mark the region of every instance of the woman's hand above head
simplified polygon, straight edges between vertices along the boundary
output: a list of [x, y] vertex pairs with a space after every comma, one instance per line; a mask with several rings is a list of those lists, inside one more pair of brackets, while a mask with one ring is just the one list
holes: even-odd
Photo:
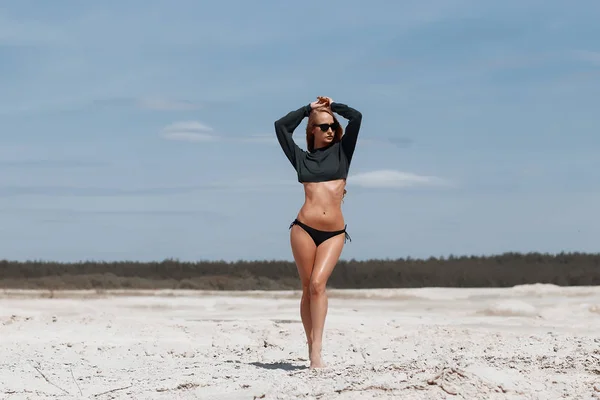
[[331, 107], [331, 105], [333, 102], [333, 101], [330, 97], [322, 96], [318, 96], [318, 101], [322, 102], [323, 103], [328, 107]]
[[325, 101], [324, 101], [320, 98], [318, 98], [318, 100], [311, 103], [310, 104], [312, 110], [323, 108], [327, 107], [328, 106]]

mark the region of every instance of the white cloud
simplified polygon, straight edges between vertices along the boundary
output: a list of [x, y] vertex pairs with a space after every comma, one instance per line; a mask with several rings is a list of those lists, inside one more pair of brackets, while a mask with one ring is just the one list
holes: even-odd
[[191, 142], [203, 142], [220, 140], [219, 136], [213, 134], [213, 129], [210, 127], [197, 121], [179, 121], [171, 124], [162, 129], [162, 137], [168, 140], [184, 141]]
[[216, 134], [213, 128], [198, 121], [179, 121], [171, 124], [163, 128], [161, 136], [165, 139], [170, 140], [194, 142], [222, 141], [248, 143], [267, 144], [275, 145], [278, 144], [275, 133], [270, 134], [238, 135], [222, 135]]
[[447, 180], [433, 176], [418, 175], [413, 173], [390, 170], [377, 170], [353, 175], [348, 178], [348, 183], [368, 188], [400, 188], [420, 186], [443, 186], [448, 184]]
[[197, 121], [183, 121], [179, 122], [173, 123], [164, 128], [165, 131], [171, 131], [169, 132], [178, 131], [199, 131], [210, 132], [214, 130], [212, 128]]

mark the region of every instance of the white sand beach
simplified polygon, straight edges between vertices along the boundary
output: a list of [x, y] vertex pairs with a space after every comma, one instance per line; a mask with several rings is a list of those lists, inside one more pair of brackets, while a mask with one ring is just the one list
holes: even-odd
[[304, 334], [299, 315], [299, 292], [112, 291], [92, 292], [0, 291], [0, 399], [315, 399], [600, 399], [600, 287], [559, 287], [551, 285], [528, 285], [501, 289], [455, 289], [329, 290], [329, 311], [326, 322], [323, 355], [327, 369], [309, 370]]

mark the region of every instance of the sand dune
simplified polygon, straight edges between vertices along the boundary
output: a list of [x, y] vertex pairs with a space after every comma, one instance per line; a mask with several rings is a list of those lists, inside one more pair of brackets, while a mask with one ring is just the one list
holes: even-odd
[[529, 285], [498, 289], [441, 289], [331, 290], [324, 342], [324, 361], [330, 365], [322, 370], [309, 370], [303, 332], [299, 317], [299, 292], [106, 291], [99, 293], [91, 291], [57, 292], [9, 290], [0, 293], [0, 399], [259, 399], [356, 399], [361, 398], [406, 399], [600, 399], [600, 287], [558, 287], [551, 285]]

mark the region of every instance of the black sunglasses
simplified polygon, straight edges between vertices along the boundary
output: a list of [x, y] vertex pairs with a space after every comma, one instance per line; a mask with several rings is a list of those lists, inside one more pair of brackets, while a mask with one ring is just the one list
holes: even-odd
[[330, 124], [323, 123], [325, 124], [316, 124], [313, 126], [318, 126], [321, 130], [323, 132], [327, 132], [329, 128], [331, 128], [333, 132], [334, 131], [338, 128], [339, 124], [340, 123], [334, 122]]

